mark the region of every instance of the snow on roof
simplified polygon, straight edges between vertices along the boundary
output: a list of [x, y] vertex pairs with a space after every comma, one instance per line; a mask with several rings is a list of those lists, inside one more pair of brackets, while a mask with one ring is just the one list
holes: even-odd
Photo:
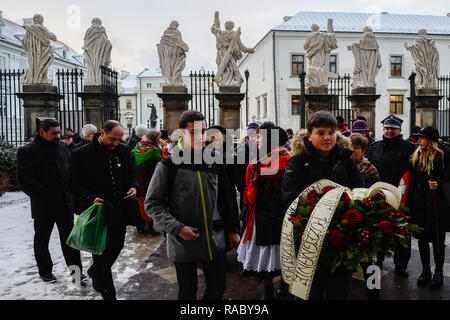
[[[21, 47], [22, 45], [22, 40], [26, 32], [25, 27], [14, 22], [1, 17], [0, 20], [4, 23], [4, 27], [2, 29], [2, 37], [0, 37], [0, 41], [4, 41], [11, 44]], [[80, 56], [82, 56], [65, 43], [61, 41], [51, 41], [51, 45], [55, 48], [66, 48], [68, 52], [67, 53], [66, 58], [59, 54], [55, 50], [54, 55], [59, 58], [80, 66], [85, 66], [79, 59]]]
[[137, 75], [138, 78], [151, 77], [162, 77], [162, 75], [159, 69], [153, 70], [152, 70], [145, 68], [142, 72]]
[[417, 34], [420, 29], [426, 29], [429, 34], [450, 35], [450, 17], [446, 16], [419, 15], [401, 14], [391, 14], [385, 13], [381, 14], [361, 13], [331, 12], [307, 12], [301, 11], [284, 23], [271, 29], [277, 31], [311, 31], [311, 25], [316, 24], [320, 26], [320, 30], [327, 31], [327, 19], [333, 19], [334, 32], [361, 32], [366, 25], [372, 26], [374, 32], [381, 33], [390, 33]]
[[129, 74], [124, 78], [118, 81], [120, 85], [120, 87], [124, 90], [120, 93], [125, 94], [130, 93], [134, 93], [136, 92], [137, 80], [137, 76], [135, 75], [131, 75]]

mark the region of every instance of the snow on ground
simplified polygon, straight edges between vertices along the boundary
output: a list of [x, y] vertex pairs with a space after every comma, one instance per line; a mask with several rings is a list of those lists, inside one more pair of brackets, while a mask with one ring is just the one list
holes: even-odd
[[[59, 281], [52, 284], [44, 283], [39, 276], [34, 256], [33, 244], [34, 230], [29, 198], [23, 192], [10, 192], [0, 197], [0, 299], [11, 300], [23, 299], [32, 300], [101, 299], [100, 295], [93, 289], [90, 282], [87, 287], [81, 287], [76, 284], [72, 284], [62, 253], [57, 229], [55, 224], [50, 240], [49, 249], [53, 263], [53, 273]], [[156, 248], [161, 241], [161, 237], [144, 236], [139, 234], [134, 227], [127, 227], [125, 246], [112, 269], [115, 283], [116, 291], [132, 276], [137, 273], [140, 268], [145, 267], [145, 261]], [[84, 275], [92, 262], [92, 258], [89, 253], [81, 252]]]

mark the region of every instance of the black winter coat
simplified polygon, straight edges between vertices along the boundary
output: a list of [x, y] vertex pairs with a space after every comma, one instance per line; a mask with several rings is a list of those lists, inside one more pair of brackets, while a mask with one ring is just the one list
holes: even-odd
[[[412, 218], [412, 222], [417, 224], [425, 229], [423, 235], [428, 237], [430, 241], [434, 240], [431, 231], [434, 230], [434, 217], [432, 196], [430, 191], [428, 181], [431, 180], [438, 182], [438, 187], [436, 195], [437, 199], [436, 203], [437, 207], [439, 231], [444, 232], [450, 231], [450, 217], [449, 194], [444, 193], [443, 185], [450, 183], [450, 149], [442, 146], [439, 147], [444, 150], [444, 159], [440, 157], [434, 161], [434, 169], [431, 173], [431, 176], [424, 171], [420, 170], [419, 165], [415, 167], [410, 162], [410, 190], [408, 198], [408, 207], [411, 209], [410, 214]], [[444, 161], [444, 167], [441, 165]]]
[[65, 143], [60, 141], [56, 144], [51, 143], [37, 135], [33, 141], [19, 148], [17, 154], [17, 181], [21, 189], [30, 197], [32, 218], [55, 218], [62, 214], [72, 216], [73, 201], [69, 186], [69, 178], [70, 156]]
[[80, 143], [75, 144], [73, 150], [74, 148], [74, 150], [79, 148], [85, 145], [91, 143], [88, 141], [83, 139]]
[[371, 163], [373, 165], [377, 168], [379, 175], [380, 181], [389, 183], [397, 187], [402, 177], [409, 167], [410, 158], [416, 148], [415, 145], [402, 139], [402, 135], [397, 136], [399, 137], [388, 139], [383, 136], [383, 140], [374, 142], [369, 147], [366, 156]]
[[348, 149], [344, 149], [336, 145], [331, 151], [329, 156], [326, 160], [320, 156], [318, 151], [305, 137], [303, 140], [304, 148], [303, 152], [295, 155], [289, 160], [284, 175], [281, 190], [281, 200], [284, 213], [291, 204], [307, 186], [322, 179], [327, 179], [346, 187], [352, 188], [365, 187], [363, 178], [354, 161], [351, 157], [352, 151]]
[[133, 152], [133, 151], [135, 147], [142, 139], [139, 137], [135, 135], [132, 135], [130, 139], [128, 140], [127, 144], [129, 152]]
[[126, 145], [121, 143], [111, 152], [98, 142], [99, 133], [94, 138], [93, 142], [75, 150], [72, 154], [72, 165], [70, 173], [70, 180], [73, 193], [80, 205], [80, 209], [84, 210], [93, 204], [94, 199], [97, 197], [102, 199], [109, 200], [113, 203], [117, 213], [116, 217], [106, 217], [110, 222], [115, 221], [119, 221], [127, 225], [135, 225], [137, 222], [137, 217], [138, 211], [135, 200], [123, 200], [130, 188], [134, 187], [139, 191], [136, 172]]

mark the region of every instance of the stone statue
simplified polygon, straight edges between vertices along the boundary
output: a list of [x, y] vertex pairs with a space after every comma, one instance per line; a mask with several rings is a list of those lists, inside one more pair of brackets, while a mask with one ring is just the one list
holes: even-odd
[[329, 68], [329, 62], [330, 52], [338, 47], [337, 45], [337, 41], [332, 29], [332, 20], [328, 19], [328, 28], [327, 33], [320, 32], [320, 28], [317, 24], [313, 24], [311, 28], [312, 32], [308, 35], [304, 44], [304, 48], [307, 54], [306, 55], [309, 60], [309, 66], [306, 79], [307, 87], [321, 87], [328, 86], [328, 78], [330, 77]]
[[418, 33], [419, 37], [413, 45], [409, 45], [405, 42], [405, 48], [412, 53], [411, 54], [415, 63], [416, 81], [416, 89], [437, 89], [436, 79], [438, 70], [439, 54], [435, 46], [434, 40], [427, 36], [427, 31], [424, 29], [420, 29]]
[[102, 85], [101, 71], [100, 67], [103, 66], [108, 67], [111, 63], [111, 55], [112, 45], [108, 38], [106, 31], [102, 24], [101, 20], [98, 18], [92, 18], [92, 25], [85, 33], [83, 50], [84, 50], [85, 63], [87, 68], [87, 75], [85, 85]]
[[181, 33], [178, 29], [179, 23], [176, 21], [172, 21], [169, 26], [165, 31], [157, 47], [162, 75], [165, 77], [166, 81], [165, 85], [174, 86], [184, 86], [182, 79], [182, 71], [184, 70], [186, 62], [186, 54], [189, 50], [188, 46], [182, 39]]
[[22, 79], [22, 84], [51, 84], [47, 77], [48, 70], [54, 58], [53, 53], [53, 49], [51, 45], [51, 41], [57, 41], [56, 36], [47, 29], [43, 24], [44, 20], [43, 16], [39, 14], [35, 14], [33, 17], [33, 24], [24, 28], [26, 28], [26, 33], [22, 42], [22, 47], [28, 55], [28, 67]]
[[244, 81], [240, 73], [236, 62], [242, 58], [242, 51], [251, 54], [255, 52], [253, 49], [245, 47], [240, 40], [241, 32], [240, 26], [236, 31], [233, 31], [234, 25], [233, 21], [227, 21], [225, 24], [225, 30], [221, 30], [220, 27], [219, 12], [215, 11], [215, 16], [214, 23], [211, 28], [211, 32], [216, 36], [216, 46], [217, 50], [216, 63], [218, 69], [215, 78], [215, 80], [220, 87], [240, 87]]
[[364, 33], [358, 44], [354, 43], [346, 47], [351, 50], [355, 59], [352, 88], [375, 88], [376, 86], [375, 78], [379, 70], [382, 66], [378, 43], [370, 27], [366, 26], [363, 31]]

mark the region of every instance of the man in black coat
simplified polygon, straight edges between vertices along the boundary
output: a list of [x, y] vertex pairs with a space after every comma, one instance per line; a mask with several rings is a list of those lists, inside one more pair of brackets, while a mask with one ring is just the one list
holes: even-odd
[[[34, 251], [40, 277], [46, 282], [56, 282], [56, 278], [52, 273], [52, 262], [48, 247], [50, 237], [55, 223], [58, 229], [63, 253], [67, 266], [78, 266], [82, 270], [80, 252], [68, 246], [66, 241], [73, 227], [72, 198], [69, 188], [69, 176], [70, 156], [65, 143], [60, 141], [60, 125], [55, 119], [45, 119], [40, 123], [39, 132], [32, 142], [19, 148], [17, 155], [17, 181], [22, 190], [30, 197], [32, 218], [34, 219]], [[82, 283], [84, 286], [86, 277], [82, 275]]]
[[93, 264], [87, 273], [92, 279], [94, 289], [101, 293], [104, 300], [115, 299], [116, 295], [112, 275], [111, 268], [123, 248], [127, 224], [134, 224], [133, 218], [137, 213], [136, 201], [132, 201], [136, 196], [138, 185], [135, 169], [130, 160], [130, 156], [127, 146], [118, 142], [123, 138], [124, 130], [119, 121], [109, 120], [104, 124], [100, 134], [95, 135], [92, 142], [74, 151], [72, 155], [71, 180], [71, 185], [73, 192], [80, 204], [82, 211], [95, 203], [104, 203], [107, 231], [106, 248], [102, 255], [93, 255]]
[[[366, 155], [368, 159], [378, 170], [380, 181], [389, 183], [397, 187], [404, 173], [408, 170], [410, 158], [416, 148], [415, 145], [403, 139], [401, 133], [401, 124], [404, 121], [392, 114], [382, 121], [383, 125], [383, 140], [377, 141], [371, 144]], [[411, 249], [400, 247], [395, 250], [394, 260], [395, 266], [395, 273], [403, 277], [408, 277], [407, 267], [411, 254]], [[378, 259], [383, 259], [383, 257], [378, 257]]]

